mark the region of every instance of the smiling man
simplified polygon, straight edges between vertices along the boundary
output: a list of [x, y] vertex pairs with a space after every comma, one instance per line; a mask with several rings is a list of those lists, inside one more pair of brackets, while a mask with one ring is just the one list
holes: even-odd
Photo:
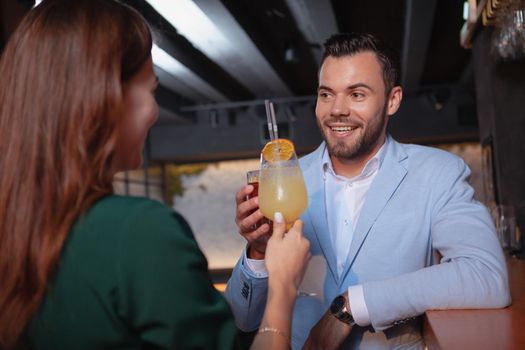
[[[328, 39], [320, 69], [316, 116], [324, 141], [315, 151], [300, 160], [309, 195], [309, 207], [302, 217], [305, 235], [311, 242], [311, 258], [295, 304], [291, 345], [295, 349], [344, 349], [423, 348], [420, 315], [430, 309], [505, 307], [510, 302], [505, 262], [489, 214], [483, 205], [473, 199], [473, 190], [466, 181], [471, 172], [461, 159], [447, 152], [423, 146], [397, 143], [387, 132], [388, 119], [399, 109], [402, 98], [402, 90], [398, 83], [399, 70], [395, 55], [380, 41], [368, 34], [337, 34]], [[255, 198], [244, 200], [254, 188], [245, 185], [237, 194], [237, 224], [241, 235], [247, 239], [248, 244], [233, 272], [226, 293], [235, 315], [238, 327], [246, 332], [259, 328], [267, 293], [267, 276], [264, 265], [265, 242], [271, 230], [266, 223], [253, 230], [253, 224], [263, 218]]]
[[317, 120], [326, 143], [335, 173], [351, 177], [357, 175], [372, 156], [377, 153], [384, 143], [386, 138], [386, 129], [389, 117], [397, 111], [402, 97], [402, 89], [398, 86], [393, 86], [387, 89], [381, 73], [382, 69], [381, 63], [376, 57], [376, 53], [365, 51], [353, 55], [335, 56], [326, 56], [320, 70], [318, 96], [316, 111]]

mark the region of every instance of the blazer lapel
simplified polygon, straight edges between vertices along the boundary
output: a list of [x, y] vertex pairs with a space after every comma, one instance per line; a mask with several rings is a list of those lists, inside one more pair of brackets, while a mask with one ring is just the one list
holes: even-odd
[[381, 165], [380, 169], [369, 190], [362, 208], [361, 212], [354, 234], [351, 244], [348, 257], [342, 275], [341, 281], [344, 280], [371, 229], [381, 212], [393, 195], [406, 174], [407, 170], [401, 163], [407, 157], [405, 152], [399, 144], [389, 136], [387, 151]]
[[310, 239], [316, 239], [326, 260], [334, 280], [338, 282], [338, 276], [336, 266], [336, 259], [328, 231], [327, 214], [326, 209], [324, 181], [322, 169], [322, 157], [325, 147], [324, 141], [315, 152], [311, 154], [309, 159], [301, 164], [303, 169], [303, 174], [307, 187], [309, 203], [306, 215], [312, 224], [315, 236]]

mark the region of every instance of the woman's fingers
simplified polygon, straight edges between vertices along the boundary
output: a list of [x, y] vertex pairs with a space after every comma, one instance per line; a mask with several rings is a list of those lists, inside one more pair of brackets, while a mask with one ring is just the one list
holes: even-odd
[[279, 211], [274, 214], [273, 231], [272, 237], [274, 237], [277, 239], [282, 239], [286, 230], [286, 223], [283, 216]]
[[302, 237], [303, 234], [303, 229], [304, 225], [303, 221], [299, 220], [296, 220], [293, 225], [290, 231], [298, 232]]
[[310, 255], [309, 250], [310, 245], [308, 240], [303, 235], [303, 221], [297, 220], [286, 234], [286, 224], [283, 218], [279, 215], [275, 215], [274, 220], [272, 236], [268, 242], [266, 253], [266, 264], [273, 287], [280, 288], [284, 286], [289, 289], [292, 286], [297, 289], [302, 279]]

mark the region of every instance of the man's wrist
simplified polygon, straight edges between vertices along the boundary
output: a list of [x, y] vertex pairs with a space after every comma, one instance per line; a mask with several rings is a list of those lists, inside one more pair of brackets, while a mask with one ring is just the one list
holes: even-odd
[[253, 245], [250, 244], [248, 247], [247, 252], [247, 258], [257, 260], [264, 260], [265, 258], [265, 253], [263, 252], [261, 252], [254, 248]]
[[352, 327], [356, 323], [352, 315], [347, 292], [343, 294], [336, 297], [332, 302], [330, 307], [330, 311], [332, 315], [340, 321]]
[[349, 302], [348, 291], [347, 291], [341, 295], [344, 297], [345, 301], [345, 306], [348, 313], [352, 314], [350, 304]]

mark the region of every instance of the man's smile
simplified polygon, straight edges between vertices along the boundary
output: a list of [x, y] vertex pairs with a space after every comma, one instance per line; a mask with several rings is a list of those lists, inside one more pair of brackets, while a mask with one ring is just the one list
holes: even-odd
[[358, 126], [352, 125], [327, 125], [327, 126], [331, 132], [331, 134], [335, 136], [336, 137], [345, 137], [349, 135], [355, 130], [359, 127]]

